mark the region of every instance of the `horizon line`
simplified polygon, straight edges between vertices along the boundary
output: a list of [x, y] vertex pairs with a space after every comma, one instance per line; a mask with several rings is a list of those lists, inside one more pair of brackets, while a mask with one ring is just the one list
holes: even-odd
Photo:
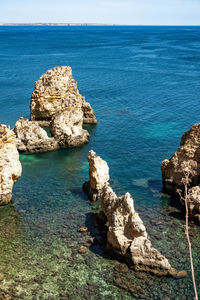
[[200, 26], [200, 24], [196, 25], [192, 24], [188, 25], [182, 24], [174, 25], [176, 24], [123, 24], [97, 23], [86, 23], [88, 22], [80, 23], [74, 23], [56, 22], [32, 22], [28, 23], [24, 22], [17, 23], [13, 22], [11, 23], [7, 22], [9, 23], [0, 23], [0, 26], [45, 26], [43, 25], [48, 26]]

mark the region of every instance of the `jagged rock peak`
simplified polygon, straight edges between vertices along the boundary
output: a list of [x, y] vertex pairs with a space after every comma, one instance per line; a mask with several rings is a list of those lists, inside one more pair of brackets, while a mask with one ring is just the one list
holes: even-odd
[[197, 220], [200, 224], [200, 197], [199, 193], [200, 177], [200, 170], [199, 166], [200, 162], [200, 123], [196, 123], [198, 124], [193, 125], [190, 130], [186, 131], [183, 135], [181, 139], [180, 147], [179, 148], [170, 159], [166, 159], [162, 162], [161, 166], [163, 183], [163, 187], [165, 192], [170, 194], [177, 199], [179, 198], [177, 192], [178, 188], [183, 191], [184, 189], [183, 181], [185, 176], [185, 171], [189, 171], [191, 181], [188, 187], [188, 195], [189, 193], [188, 201], [190, 216]]
[[35, 86], [34, 90], [32, 94], [31, 103], [31, 120], [35, 120], [39, 121], [44, 125], [48, 125], [52, 117], [55, 113], [60, 112], [65, 109], [79, 109], [83, 111], [83, 119], [84, 123], [90, 123], [95, 124], [97, 123], [94, 112], [89, 103], [85, 102], [85, 98], [80, 94], [77, 88], [77, 83], [72, 76], [72, 71], [71, 67], [67, 66], [59, 66], [47, 71], [41, 76], [39, 80], [35, 82]]
[[11, 201], [12, 197], [12, 191], [14, 183], [16, 182], [21, 175], [22, 169], [21, 164], [19, 160], [19, 154], [16, 147], [15, 135], [14, 135], [13, 131], [10, 130], [9, 126], [4, 125], [0, 123], [0, 205], [2, 205], [6, 204]]
[[90, 181], [83, 185], [83, 189], [88, 193], [90, 200], [100, 200], [101, 204], [101, 209], [105, 216], [105, 223], [108, 222], [107, 243], [107, 247], [111, 249], [118, 255], [122, 256], [126, 260], [138, 271], [147, 271], [159, 275], [168, 275], [176, 277], [181, 277], [186, 276], [186, 272], [182, 271], [180, 272], [172, 268], [167, 258], [162, 255], [157, 249], [153, 248], [150, 240], [148, 237], [146, 229], [140, 217], [134, 208], [134, 201], [131, 195], [128, 193], [120, 197], [115, 194], [108, 182], [109, 178], [109, 169], [107, 163], [100, 158], [94, 151], [90, 151], [88, 156], [89, 166], [89, 173]]
[[95, 202], [96, 201], [100, 198], [103, 187], [109, 180], [110, 179], [109, 172], [109, 168], [106, 161], [103, 160], [98, 156], [96, 154], [92, 149], [89, 153], [88, 157], [89, 165], [89, 175], [90, 181], [85, 183], [84, 185], [84, 189], [88, 190], [86, 191], [91, 201]]
[[47, 132], [41, 127], [39, 125], [36, 121], [30, 121], [24, 117], [20, 117], [17, 121], [13, 130], [16, 136], [16, 138], [17, 148], [19, 152], [30, 153], [42, 152], [46, 152], [55, 150], [59, 148], [57, 141], [52, 137], [48, 137]]

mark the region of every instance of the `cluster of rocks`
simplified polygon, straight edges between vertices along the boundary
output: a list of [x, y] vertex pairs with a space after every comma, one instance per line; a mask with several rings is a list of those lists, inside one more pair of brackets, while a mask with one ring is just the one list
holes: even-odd
[[0, 205], [2, 205], [6, 204], [11, 201], [12, 197], [12, 191], [13, 185], [18, 179], [21, 175], [22, 169], [21, 164], [19, 160], [19, 154], [17, 150], [15, 136], [13, 132], [8, 126], [0, 124]]
[[[83, 124], [96, 124], [97, 122], [94, 111], [91, 106], [79, 92], [70, 67], [66, 66], [53, 68], [42, 75], [35, 85], [31, 100], [31, 120], [22, 117], [17, 121], [13, 130], [5, 125], [0, 125], [0, 204], [7, 204], [12, 198], [12, 191], [13, 185], [21, 175], [22, 170], [18, 152], [31, 153], [52, 151], [61, 148], [76, 147], [89, 141], [89, 132], [83, 129]], [[100, 214], [107, 229], [107, 248], [126, 259], [126, 261], [138, 271], [148, 271], [157, 275], [170, 275], [178, 278], [186, 276], [186, 271], [178, 271], [172, 268], [167, 258], [162, 255], [157, 249], [153, 248], [145, 227], [141, 219], [134, 209], [134, 201], [129, 192], [119, 198], [114, 192], [109, 183], [109, 167], [94, 151], [90, 151], [88, 156], [90, 181], [84, 184], [84, 189], [92, 202], [100, 200], [101, 206]], [[162, 173], [164, 190], [169, 193], [175, 195], [178, 189], [184, 189], [184, 183], [183, 179], [186, 171], [190, 173], [191, 180], [188, 192], [188, 199], [190, 214], [196, 217], [200, 221], [200, 188], [199, 184], [200, 172], [199, 164], [200, 160], [200, 124], [196, 124], [184, 134], [181, 140], [181, 146], [171, 159], [162, 161]], [[83, 246], [79, 249], [79, 253], [85, 253], [87, 248]], [[48, 136], [47, 131], [40, 126], [48, 126], [51, 136]]]
[[169, 194], [176, 198], [180, 198], [177, 192], [179, 189], [184, 194], [185, 190], [184, 181], [186, 176], [189, 175], [189, 179], [187, 200], [189, 209], [190, 216], [200, 223], [200, 122], [191, 127], [191, 129], [184, 133], [181, 139], [180, 147], [170, 159], [165, 159], [162, 163], [161, 167], [164, 191]]
[[82, 126], [83, 124], [82, 111], [70, 110], [72, 111], [65, 111], [56, 113], [52, 118], [49, 128], [52, 136], [50, 138], [45, 130], [40, 126], [37, 121], [31, 121], [27, 119], [22, 117], [17, 121], [13, 130], [16, 136], [17, 140], [17, 148], [19, 152], [24, 153], [29, 153], [46, 152], [56, 150], [60, 148], [64, 148], [75, 147], [88, 142], [89, 138], [89, 134], [88, 131], [83, 129]]
[[89, 166], [89, 176], [90, 180], [83, 185], [84, 190], [92, 201], [100, 200], [101, 209], [105, 217], [105, 223], [108, 222], [107, 241], [107, 247], [113, 250], [118, 255], [122, 256], [138, 271], [148, 271], [157, 275], [168, 275], [176, 277], [184, 277], [187, 273], [183, 271], [179, 272], [172, 267], [166, 257], [163, 256], [157, 249], [153, 248], [150, 240], [148, 237], [145, 226], [134, 208], [134, 201], [131, 195], [127, 193], [119, 198], [112, 189], [109, 183], [109, 168], [106, 162], [101, 159], [94, 151], [90, 151], [88, 156]]
[[55, 150], [59, 148], [58, 143], [53, 137], [48, 137], [47, 132], [41, 127], [39, 125], [36, 121], [29, 121], [28, 119], [21, 117], [16, 123], [14, 128], [13, 130], [16, 136], [16, 138], [17, 148], [19, 152], [30, 153], [43, 152]]
[[[17, 122], [14, 129], [17, 139], [17, 147], [20, 152], [31, 153], [52, 151], [61, 148], [75, 147], [88, 142], [89, 138], [89, 134], [88, 131], [83, 129], [83, 123], [97, 124], [97, 121], [94, 112], [90, 104], [86, 102], [84, 97], [79, 92], [77, 88], [77, 83], [72, 76], [72, 69], [67, 66], [60, 66], [47, 71], [40, 78], [35, 84], [31, 99], [31, 120], [20, 118]], [[48, 137], [46, 131], [41, 126], [48, 126], [52, 137]]]
[[[89, 135], [88, 131], [83, 129], [83, 123], [97, 124], [95, 114], [89, 103], [86, 102], [84, 97], [78, 91], [76, 82], [72, 76], [72, 71], [70, 67], [66, 66], [59, 66], [45, 72], [35, 84], [31, 100], [31, 120], [21, 117], [16, 123], [12, 132], [6, 125], [0, 125], [0, 185], [0, 204], [6, 204], [12, 199], [12, 190], [13, 184], [21, 174], [21, 165], [19, 161], [19, 156], [18, 151], [24, 153], [32, 153], [52, 151], [61, 148], [76, 147], [89, 141]], [[49, 131], [52, 137], [48, 137], [47, 131], [40, 126], [49, 126]]]

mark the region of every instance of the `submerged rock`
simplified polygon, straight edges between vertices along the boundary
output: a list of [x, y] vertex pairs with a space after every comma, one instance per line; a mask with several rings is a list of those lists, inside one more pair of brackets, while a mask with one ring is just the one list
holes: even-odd
[[146, 229], [141, 219], [134, 209], [134, 201], [131, 195], [127, 193], [123, 196], [119, 197], [114, 193], [108, 181], [109, 179], [109, 169], [107, 163], [100, 158], [94, 151], [90, 151], [88, 157], [90, 170], [89, 171], [90, 181], [84, 185], [84, 189], [88, 194], [91, 200], [101, 200], [101, 208], [106, 217], [108, 223], [107, 242], [107, 247], [113, 250], [117, 254], [123, 257], [138, 271], [148, 271], [157, 275], [169, 275], [178, 277], [180, 272], [172, 268], [167, 258], [162, 255], [157, 249], [153, 248], [147, 234]]
[[36, 120], [41, 122], [44, 126], [48, 126], [51, 119], [55, 114], [64, 110], [81, 110], [83, 113], [83, 122], [86, 123], [96, 124], [97, 122], [94, 111], [89, 103], [85, 102], [85, 98], [80, 94], [77, 88], [77, 83], [72, 76], [72, 71], [71, 67], [67, 66], [59, 66], [45, 72], [35, 84], [34, 90], [32, 94], [31, 103], [31, 120]]
[[22, 167], [20, 162], [19, 159], [19, 154], [16, 147], [16, 141], [14, 133], [10, 129], [8, 126], [0, 124], [0, 205], [2, 205], [6, 204], [11, 201], [12, 197], [12, 193], [13, 185], [18, 179], [21, 175], [22, 171]]
[[88, 131], [83, 129], [82, 127], [83, 123], [83, 112], [80, 110], [65, 110], [54, 115], [50, 124], [50, 129], [51, 133], [58, 142], [58, 143], [61, 148], [74, 147], [78, 146], [85, 143], [89, 141], [89, 135]]
[[184, 173], [186, 169], [190, 171], [190, 177], [191, 181], [188, 187], [188, 203], [190, 215], [200, 221], [200, 170], [199, 166], [200, 162], [200, 122], [191, 127], [191, 129], [184, 133], [181, 139], [180, 147], [170, 159], [166, 159], [162, 162], [161, 166], [163, 183], [163, 187], [165, 192], [177, 198], [177, 189], [184, 190], [183, 182], [185, 175]]
[[52, 138], [48, 137], [47, 132], [41, 127], [39, 125], [36, 121], [29, 121], [28, 119], [21, 117], [16, 123], [14, 128], [13, 130], [16, 136], [17, 148], [20, 152], [28, 153], [45, 152], [51, 151], [55, 150], [59, 148], [59, 146], [56, 140], [52, 137]]
[[4, 279], [4, 275], [2, 274], [0, 274], [0, 281], [3, 281]]
[[83, 232], [81, 233], [86, 232], [88, 231], [88, 228], [84, 226], [80, 227], [78, 230], [78, 232]]
[[78, 251], [80, 254], [84, 254], [88, 252], [88, 248], [84, 246], [81, 246], [78, 250]]

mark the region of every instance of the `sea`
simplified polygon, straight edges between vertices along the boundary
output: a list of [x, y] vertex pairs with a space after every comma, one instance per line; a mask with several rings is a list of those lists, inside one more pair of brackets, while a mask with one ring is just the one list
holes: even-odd
[[[77, 148], [30, 155], [20, 154], [23, 172], [13, 189], [13, 202], [6, 206], [0, 207], [0, 274], [4, 276], [0, 283], [0, 296], [9, 299], [81, 300], [86, 299], [126, 300], [137, 299], [193, 299], [194, 295], [191, 276], [188, 248], [184, 228], [185, 221], [184, 214], [172, 198], [162, 192], [161, 161], [170, 158], [179, 147], [182, 134], [200, 120], [200, 27], [136, 26], [0, 26], [0, 123], [8, 124], [12, 129], [20, 116], [30, 118], [30, 101], [35, 82], [47, 70], [57, 66], [71, 66], [80, 92], [91, 105], [95, 111], [98, 124], [84, 126], [90, 133], [89, 143]], [[136, 211], [140, 214], [154, 247], [167, 257], [172, 266], [180, 270], [187, 270], [188, 276], [182, 279], [156, 277], [150, 274], [136, 272], [132, 269], [120, 268], [125, 271], [119, 273], [119, 265], [125, 263], [104, 251], [104, 241], [96, 225], [95, 218], [99, 204], [90, 204], [87, 196], [82, 190], [82, 184], [89, 179], [88, 152], [92, 149], [108, 163], [110, 170], [110, 183], [119, 197], [128, 191], [132, 194]], [[200, 294], [200, 228], [191, 222], [190, 229], [197, 288]], [[98, 242], [90, 247], [85, 255], [78, 252], [79, 247], [92, 238]], [[88, 227], [89, 232], [84, 233], [77, 232], [82, 225]]]

